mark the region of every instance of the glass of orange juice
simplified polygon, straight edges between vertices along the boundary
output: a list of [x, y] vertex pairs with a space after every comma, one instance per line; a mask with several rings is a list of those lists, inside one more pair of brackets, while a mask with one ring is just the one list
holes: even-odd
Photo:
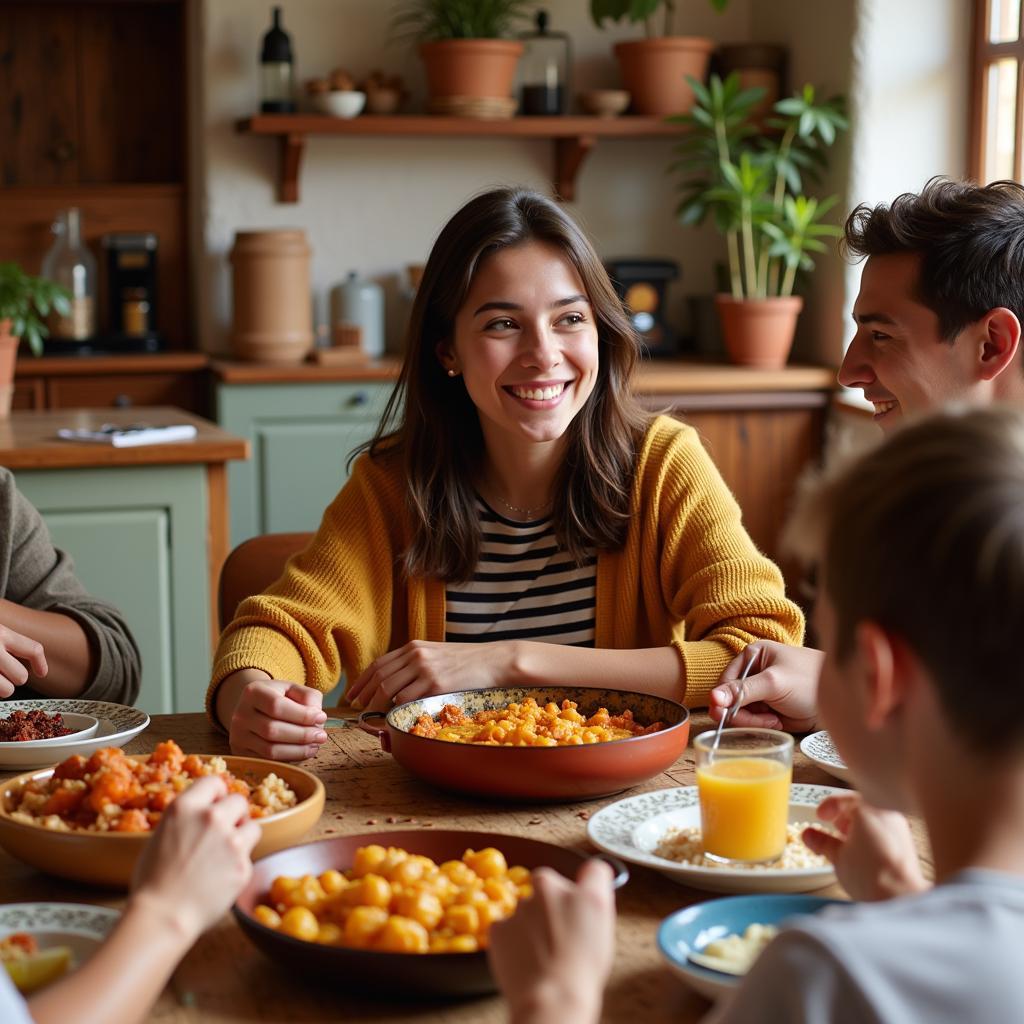
[[726, 863], [751, 864], [770, 862], [781, 856], [785, 848], [792, 767], [793, 739], [789, 734], [773, 730], [753, 728], [729, 728], [722, 730], [718, 746], [714, 748], [715, 730], [702, 733], [694, 741], [704, 852], [709, 858]]

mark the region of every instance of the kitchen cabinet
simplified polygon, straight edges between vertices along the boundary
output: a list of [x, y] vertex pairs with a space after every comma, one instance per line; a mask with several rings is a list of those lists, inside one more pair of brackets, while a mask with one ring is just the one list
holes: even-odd
[[16, 410], [35, 411], [70, 408], [123, 408], [153, 406], [175, 406], [204, 416], [209, 410], [208, 358], [204, 354], [180, 352], [124, 356], [59, 357], [22, 357], [17, 362], [12, 407]]
[[18, 486], [43, 515], [55, 543], [72, 555], [77, 575], [90, 591], [114, 604], [122, 611], [140, 649], [143, 671], [139, 707], [156, 714], [202, 710], [216, 630], [214, 597], [220, 569], [228, 549], [224, 461], [246, 457], [247, 445], [210, 424], [175, 409], [145, 409], [146, 420], [154, 423], [193, 422], [199, 432], [194, 441], [119, 449], [107, 446], [64, 443], [54, 437], [59, 426], [96, 428], [104, 419], [127, 424], [135, 417], [131, 410], [15, 413], [0, 425], [0, 464], [13, 469]]
[[254, 458], [228, 467], [227, 481], [230, 498], [232, 546], [260, 533], [316, 530], [324, 509], [348, 479], [348, 457], [353, 448], [372, 437], [393, 386], [394, 368], [388, 367], [361, 379], [339, 378], [309, 365], [290, 368], [215, 363], [217, 422], [226, 430], [249, 440]]

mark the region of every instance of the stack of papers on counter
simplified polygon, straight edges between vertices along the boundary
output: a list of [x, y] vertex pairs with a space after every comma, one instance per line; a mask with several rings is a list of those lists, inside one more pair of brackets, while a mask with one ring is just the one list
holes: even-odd
[[105, 424], [96, 430], [62, 428], [58, 430], [58, 437], [65, 440], [93, 443], [107, 444], [117, 447], [128, 447], [190, 440], [197, 435], [196, 426], [189, 424], [158, 426], [143, 424], [120, 425]]

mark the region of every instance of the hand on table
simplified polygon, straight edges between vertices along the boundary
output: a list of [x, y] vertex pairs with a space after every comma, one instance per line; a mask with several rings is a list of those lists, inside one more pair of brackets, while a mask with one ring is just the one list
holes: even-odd
[[514, 650], [510, 641], [481, 644], [441, 642], [415, 640], [376, 659], [348, 689], [345, 696], [353, 707], [376, 711], [387, 711], [391, 706], [436, 694], [503, 685], [508, 681]]
[[615, 907], [612, 870], [603, 860], [589, 860], [581, 867], [575, 884], [552, 870], [540, 867], [533, 872], [533, 896], [521, 902], [513, 916], [491, 926], [488, 955], [494, 975], [509, 1005], [509, 1019], [515, 1024], [590, 1024], [599, 1020], [603, 989], [613, 963], [615, 942]]
[[280, 680], [260, 679], [247, 683], [231, 716], [229, 728], [230, 745], [233, 753], [283, 761], [299, 761], [316, 756], [321, 744], [328, 739], [322, 727], [328, 716], [322, 709], [323, 693], [313, 688]]
[[190, 942], [220, 918], [228, 909], [251, 876], [252, 868], [250, 855], [260, 836], [259, 825], [250, 818], [248, 799], [238, 794], [229, 795], [222, 779], [210, 776], [199, 779], [170, 804], [152, 838], [146, 845], [136, 870], [133, 899], [166, 920], [173, 920]]
[[858, 793], [829, 797], [818, 806], [817, 813], [821, 820], [832, 824], [840, 834], [839, 838], [809, 826], [803, 833], [804, 842], [813, 852], [826, 856], [835, 867], [838, 881], [853, 899], [870, 901], [887, 899], [922, 891], [928, 887], [921, 870], [916, 847], [908, 820], [898, 812], [878, 809], [865, 803]]
[[12, 695], [17, 687], [23, 685], [28, 681], [30, 673], [38, 678], [47, 675], [48, 668], [43, 647], [40, 643], [5, 626], [0, 624], [0, 698], [6, 698]]
[[[718, 721], [735, 700], [743, 685], [743, 704], [729, 720], [731, 726], [782, 729], [794, 732], [809, 731], [815, 727], [817, 712], [817, 686], [824, 653], [812, 648], [796, 647], [763, 640], [752, 643], [727, 665], [719, 683], [709, 694], [709, 712], [712, 719]], [[755, 659], [744, 681], [739, 678], [742, 667], [750, 656]]]

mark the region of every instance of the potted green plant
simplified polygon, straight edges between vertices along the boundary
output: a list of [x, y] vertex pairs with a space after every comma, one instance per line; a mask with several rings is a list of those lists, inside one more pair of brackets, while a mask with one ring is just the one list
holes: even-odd
[[523, 50], [522, 43], [506, 38], [534, 5], [525, 0], [406, 0], [393, 19], [393, 27], [420, 40], [419, 52], [425, 64], [431, 112], [510, 116], [515, 108], [512, 93], [517, 64]]
[[[705, 37], [676, 35], [675, 19], [677, 0], [591, 0], [591, 13], [594, 23], [600, 28], [606, 20], [617, 22], [623, 20], [644, 25], [647, 38], [617, 43], [614, 49], [624, 87], [631, 93], [633, 111], [638, 114], [661, 116], [688, 112], [695, 99], [687, 75], [703, 82], [715, 42]], [[721, 12], [727, 6], [728, 0], [709, 0], [714, 10]], [[662, 16], [657, 15], [659, 7], [663, 9]]]
[[838, 199], [834, 195], [820, 200], [805, 194], [805, 180], [819, 176], [826, 165], [825, 151], [848, 125], [841, 96], [819, 101], [812, 85], [774, 105], [775, 116], [757, 128], [751, 115], [764, 90], [742, 89], [736, 73], [724, 80], [713, 74], [707, 87], [694, 79], [689, 80], [697, 100], [690, 113], [669, 119], [690, 129], [677, 148], [681, 156], [671, 165], [681, 176], [677, 218], [685, 225], [696, 225], [711, 215], [727, 241], [730, 292], [715, 296], [726, 348], [732, 362], [761, 367], [779, 367], [786, 363], [803, 299], [793, 294], [798, 272], [813, 270], [815, 254], [827, 251], [821, 238], [840, 235], [840, 227], [822, 220]]
[[48, 333], [44, 320], [52, 309], [64, 316], [70, 312], [70, 295], [65, 288], [47, 280], [26, 274], [15, 262], [0, 263], [0, 416], [7, 416], [10, 412], [14, 372], [19, 341], [24, 340], [35, 355], [42, 355], [42, 340]]

